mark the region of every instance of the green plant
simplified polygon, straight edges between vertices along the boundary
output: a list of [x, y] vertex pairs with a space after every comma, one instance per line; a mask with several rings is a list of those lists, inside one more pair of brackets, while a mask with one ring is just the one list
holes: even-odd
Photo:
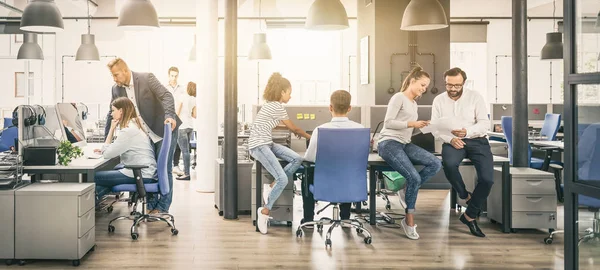
[[62, 165], [67, 166], [73, 159], [78, 157], [83, 156], [83, 152], [80, 147], [74, 146], [70, 143], [72, 142], [66, 141], [62, 141], [59, 146], [58, 149], [58, 154], [59, 164]]

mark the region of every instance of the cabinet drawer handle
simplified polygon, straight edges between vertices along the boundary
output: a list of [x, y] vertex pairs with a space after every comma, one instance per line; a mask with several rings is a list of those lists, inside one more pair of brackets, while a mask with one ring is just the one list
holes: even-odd
[[541, 216], [544, 214], [540, 213], [526, 213], [526, 215], [531, 216]]
[[525, 197], [530, 201], [536, 203], [542, 200], [542, 197]]
[[528, 182], [532, 185], [540, 185], [542, 182], [542, 180], [525, 180]]

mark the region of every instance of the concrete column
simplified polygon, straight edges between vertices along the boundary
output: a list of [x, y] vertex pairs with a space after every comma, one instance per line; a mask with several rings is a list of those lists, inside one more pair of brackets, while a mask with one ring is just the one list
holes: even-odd
[[512, 80], [513, 90], [513, 116], [512, 120], [513, 128], [512, 132], [513, 140], [513, 167], [529, 167], [529, 159], [528, 120], [528, 83], [527, 76], [528, 72], [527, 41], [527, 0], [512, 0], [512, 34], [513, 38], [512, 47], [512, 64], [513, 76]]
[[218, 72], [218, 0], [205, 0], [196, 2], [196, 63], [197, 99], [196, 103], [197, 117], [196, 121], [197, 133], [197, 147], [196, 186], [198, 192], [214, 192], [215, 189], [214, 184], [216, 175], [215, 164], [218, 154], [218, 123], [217, 119], [218, 103]]

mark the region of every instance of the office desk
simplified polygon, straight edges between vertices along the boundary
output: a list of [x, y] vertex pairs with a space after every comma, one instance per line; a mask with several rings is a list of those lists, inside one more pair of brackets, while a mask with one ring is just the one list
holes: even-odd
[[[502, 184], [503, 188], [502, 197], [502, 231], [509, 234], [511, 226], [511, 214], [512, 204], [511, 195], [512, 188], [510, 180], [509, 171], [510, 167], [509, 163], [509, 159], [504, 157], [494, 156], [494, 165], [500, 165], [502, 168]], [[395, 171], [376, 153], [370, 153], [368, 159], [369, 185], [369, 221], [371, 225], [376, 225], [376, 191], [377, 180], [376, 171]], [[257, 209], [262, 205], [262, 181], [261, 177], [262, 173], [262, 167], [259, 161], [254, 161], [257, 163], [256, 168], [256, 192], [255, 196]], [[457, 195], [455, 190], [451, 189], [450, 209], [453, 209], [457, 202]], [[461, 164], [462, 165], [472, 165], [471, 161], [465, 158]], [[256, 229], [258, 231], [257, 223], [255, 223]], [[303, 157], [304, 153], [298, 153]], [[441, 156], [437, 156], [441, 159]]]
[[[85, 155], [75, 159], [67, 166], [59, 165], [25, 166], [23, 168], [23, 172], [30, 174], [37, 174], [32, 177], [32, 182], [42, 179], [38, 176], [41, 174], [81, 174], [82, 176], [79, 182], [94, 182], [94, 175], [96, 171], [107, 170], [113, 169], [119, 162], [119, 158], [117, 157], [110, 159], [98, 158], [100, 159], [88, 159]], [[97, 143], [91, 143], [84, 147], [84, 153], [91, 153], [95, 149], [100, 149], [103, 144]]]
[[[509, 171], [510, 167], [509, 163], [509, 159], [504, 157], [494, 156], [494, 165], [502, 165], [502, 181], [503, 191], [507, 191], [502, 193], [502, 230], [505, 234], [510, 232], [511, 212], [511, 184], [509, 176]], [[376, 225], [376, 196], [375, 192], [377, 182], [376, 171], [394, 171], [377, 153], [371, 153], [368, 160], [369, 182], [369, 220], [371, 225]], [[450, 208], [453, 209], [457, 202], [457, 195], [455, 190], [451, 188]], [[460, 165], [473, 165], [469, 159], [464, 159]]]

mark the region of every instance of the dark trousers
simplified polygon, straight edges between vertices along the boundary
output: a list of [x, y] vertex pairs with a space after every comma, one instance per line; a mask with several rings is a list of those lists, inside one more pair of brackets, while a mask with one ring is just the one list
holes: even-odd
[[442, 147], [442, 162], [445, 175], [448, 180], [457, 193], [460, 198], [465, 199], [469, 196], [459, 170], [459, 166], [464, 158], [469, 158], [473, 164], [477, 173], [478, 181], [474, 190], [472, 193], [470, 201], [466, 211], [467, 217], [476, 218], [481, 211], [482, 205], [485, 203], [493, 185], [493, 158], [490, 147], [489, 142], [486, 138], [475, 138], [473, 139], [463, 139], [466, 145], [463, 149], [456, 149], [450, 144], [444, 143]]
[[[308, 186], [312, 185], [314, 182], [314, 168], [310, 168], [308, 171], [308, 175], [306, 175], [304, 181], [308, 182], [304, 185], [303, 183], [302, 194], [303, 198], [303, 202], [304, 222], [313, 221], [314, 217], [315, 200], [313, 194], [308, 190]], [[346, 220], [350, 218], [351, 203], [339, 203], [340, 211], [340, 217], [342, 220]]]
[[[174, 153], [173, 160], [173, 167], [177, 167], [179, 164], [180, 159], [181, 155], [182, 154], [181, 149], [177, 143]], [[174, 138], [175, 141], [177, 141], [177, 138]]]

